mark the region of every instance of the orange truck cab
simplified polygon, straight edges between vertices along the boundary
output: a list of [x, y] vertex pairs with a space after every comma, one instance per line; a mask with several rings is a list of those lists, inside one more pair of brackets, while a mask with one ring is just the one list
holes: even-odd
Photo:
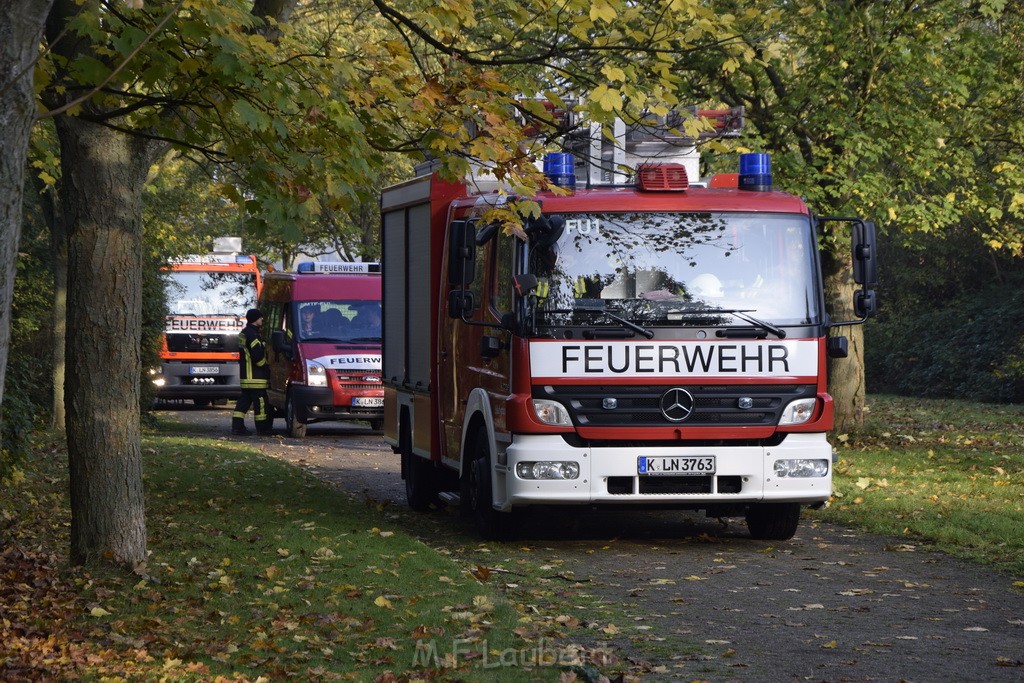
[[261, 284], [259, 265], [255, 256], [240, 254], [241, 244], [239, 238], [217, 238], [214, 253], [179, 257], [162, 268], [167, 302], [167, 311], [160, 355], [161, 366], [150, 369], [150, 380], [153, 384], [156, 398], [160, 400], [191, 400], [198, 406], [225, 402], [240, 396], [238, 335], [245, 325], [244, 313], [256, 303]]
[[268, 396], [274, 416], [284, 416], [288, 435], [298, 438], [304, 437], [309, 422], [366, 420], [374, 430], [380, 430], [383, 414], [383, 390], [381, 380], [381, 281], [379, 263], [306, 262], [299, 264], [297, 272], [274, 272], [266, 275], [259, 306], [264, 315], [263, 332], [268, 341], [271, 376]]

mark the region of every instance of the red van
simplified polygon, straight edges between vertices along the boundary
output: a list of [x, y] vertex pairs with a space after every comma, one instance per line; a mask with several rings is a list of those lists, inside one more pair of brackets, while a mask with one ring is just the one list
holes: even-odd
[[268, 396], [274, 416], [285, 416], [288, 435], [298, 438], [304, 437], [309, 422], [366, 420], [374, 430], [381, 430], [383, 414], [383, 390], [381, 382], [381, 288], [380, 265], [367, 263], [307, 262], [298, 265], [297, 272], [275, 272], [265, 275], [259, 306], [264, 315], [263, 333], [268, 339], [271, 374]]

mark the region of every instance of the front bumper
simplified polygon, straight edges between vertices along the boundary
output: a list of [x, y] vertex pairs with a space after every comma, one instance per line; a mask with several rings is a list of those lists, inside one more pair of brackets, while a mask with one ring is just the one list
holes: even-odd
[[[832, 495], [832, 450], [823, 433], [813, 434], [791, 434], [778, 446], [698, 447], [622, 447], [574, 448], [557, 435], [516, 435], [497, 466], [495, 479], [496, 503], [505, 500], [501, 507], [547, 504], [645, 504], [691, 506], [762, 502], [797, 502], [809, 504], [824, 502]], [[663, 476], [638, 475], [638, 456], [716, 456], [716, 473], [711, 475]], [[516, 476], [516, 464], [528, 461], [573, 461], [579, 465], [579, 478], [572, 480], [527, 480]], [[827, 476], [810, 478], [781, 478], [775, 475], [774, 463], [781, 459], [820, 459], [829, 462]]]
[[[383, 406], [375, 407], [359, 407], [348, 405], [339, 405], [334, 393], [330, 387], [313, 387], [298, 385], [293, 385], [290, 390], [296, 416], [299, 421], [304, 423], [324, 421], [371, 420], [382, 419], [384, 414]], [[351, 403], [351, 397], [346, 397], [342, 400]]]

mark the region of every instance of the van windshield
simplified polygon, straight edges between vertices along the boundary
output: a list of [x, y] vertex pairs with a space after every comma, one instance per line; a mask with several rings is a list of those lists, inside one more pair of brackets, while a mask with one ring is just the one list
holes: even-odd
[[296, 319], [293, 323], [296, 338], [301, 341], [346, 342], [350, 341], [367, 342], [381, 342], [381, 306], [379, 301], [353, 300], [325, 300], [319, 301], [303, 302], [297, 305]]

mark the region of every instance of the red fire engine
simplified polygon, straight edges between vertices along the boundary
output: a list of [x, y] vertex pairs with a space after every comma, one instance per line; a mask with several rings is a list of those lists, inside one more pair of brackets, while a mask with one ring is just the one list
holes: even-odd
[[[829, 333], [840, 326], [861, 323], [875, 312], [876, 249], [873, 224], [860, 219], [814, 216], [800, 198], [773, 189], [768, 155], [741, 155], [739, 173], [699, 182], [692, 140], [668, 163], [650, 163], [651, 153], [664, 154], [668, 129], [647, 126], [618, 131], [621, 145], [609, 152], [599, 138], [545, 159], [545, 173], [569, 192], [539, 192], [540, 217], [523, 221], [524, 239], [504, 235], [484, 217], [509, 196], [482, 188], [478, 178], [452, 183], [428, 173], [383, 191], [384, 437], [400, 455], [409, 506], [423, 510], [438, 500], [468, 506], [485, 538], [510, 533], [514, 511], [538, 505], [644, 505], [702, 510], [710, 516], [744, 516], [753, 538], [788, 539], [797, 531], [801, 507], [822, 505], [830, 497], [834, 456], [825, 434], [833, 425], [833, 404], [826, 388], [826, 358], [846, 356], [846, 338]], [[857, 320], [836, 322], [826, 313], [817, 245], [825, 221], [847, 221], [852, 227]], [[578, 182], [574, 160], [582, 152], [591, 160]]]

